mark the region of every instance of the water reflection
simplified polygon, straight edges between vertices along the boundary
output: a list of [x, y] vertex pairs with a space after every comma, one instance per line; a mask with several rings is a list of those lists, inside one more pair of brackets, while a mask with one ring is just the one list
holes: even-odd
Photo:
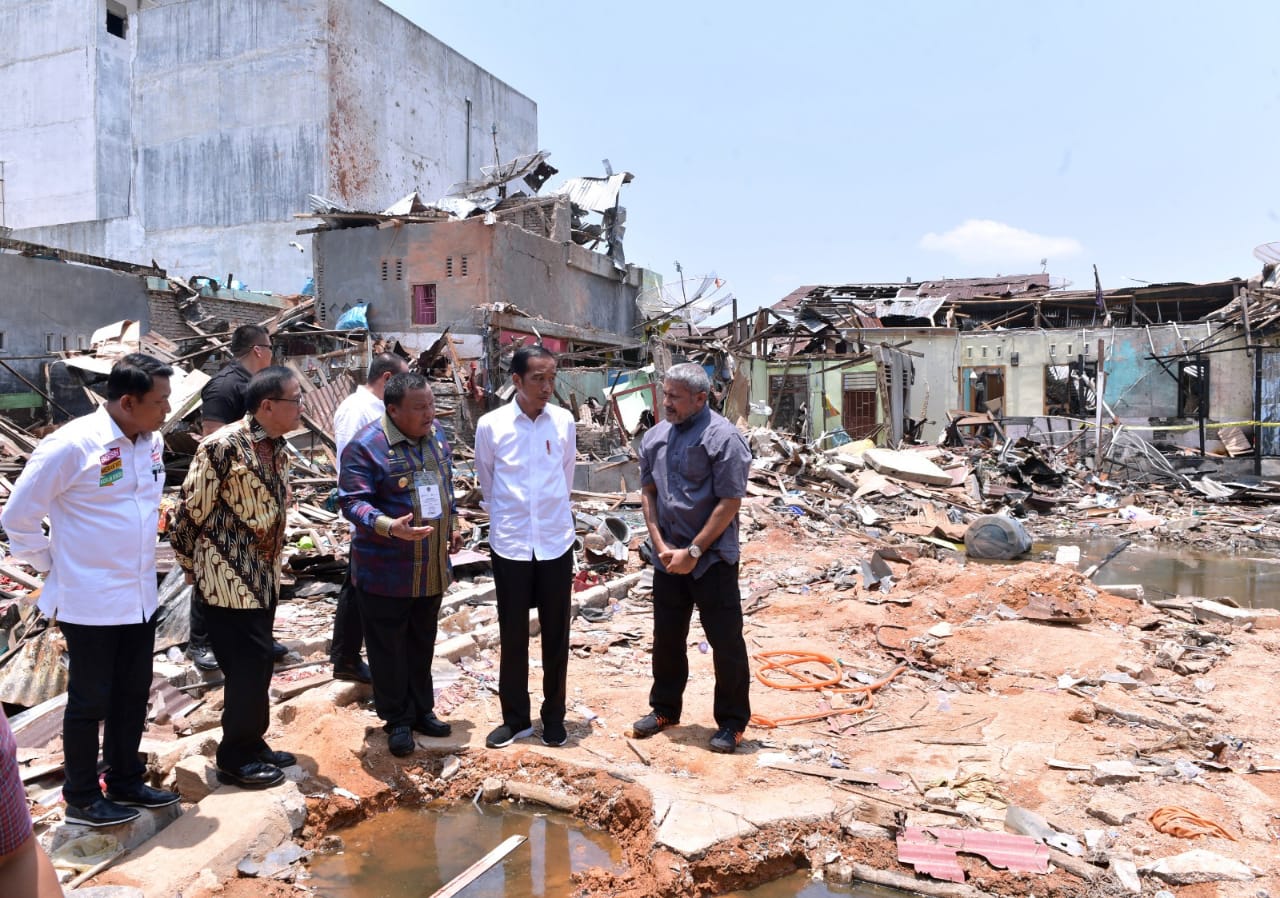
[[320, 898], [420, 898], [433, 893], [511, 835], [525, 835], [529, 840], [465, 888], [468, 898], [559, 898], [573, 893], [570, 874], [593, 867], [616, 869], [622, 855], [608, 835], [587, 829], [578, 822], [559, 814], [537, 814], [511, 807], [484, 811], [468, 805], [434, 810], [395, 809], [339, 832], [346, 849], [339, 855], [317, 855], [311, 865], [309, 886]]
[[[1121, 584], [1142, 584], [1151, 596], [1175, 595], [1211, 598], [1229, 596], [1242, 606], [1252, 608], [1280, 608], [1280, 558], [1241, 555], [1200, 551], [1177, 545], [1148, 545], [1132, 544], [1098, 572], [1093, 580], [1101, 586]], [[1078, 545], [1081, 549], [1081, 570], [1099, 561], [1120, 542], [1113, 539], [1066, 540], [1053, 544], [1038, 544], [1033, 548], [1031, 558], [1044, 549], [1052, 556], [1055, 545]]]
[[798, 872], [750, 890], [728, 893], [724, 898], [907, 898], [908, 893], [882, 887], [856, 883], [848, 886], [837, 885], [813, 880], [807, 872]]

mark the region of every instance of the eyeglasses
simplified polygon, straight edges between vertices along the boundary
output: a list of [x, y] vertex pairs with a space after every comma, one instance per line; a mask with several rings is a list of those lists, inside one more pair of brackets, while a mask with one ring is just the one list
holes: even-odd
[[275, 397], [268, 397], [273, 401], [278, 401], [294, 403], [299, 403], [299, 404], [303, 401], [302, 397], [295, 398]]
[[272, 344], [253, 344], [251, 348], [254, 349], [259, 349], [259, 348], [267, 350], [271, 352], [274, 348]]

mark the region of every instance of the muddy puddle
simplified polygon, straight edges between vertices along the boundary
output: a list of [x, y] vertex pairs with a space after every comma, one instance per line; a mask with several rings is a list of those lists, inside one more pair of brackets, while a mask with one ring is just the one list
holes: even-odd
[[[1133, 543], [1098, 571], [1093, 580], [1100, 585], [1142, 584], [1149, 596], [1194, 596], [1208, 598], [1228, 596], [1245, 608], [1280, 608], [1280, 558], [1253, 554], [1249, 555], [1207, 552], [1178, 545], [1150, 545]], [[1080, 570], [1100, 561], [1121, 542], [1111, 539], [1093, 539], [1077, 541], [1066, 540], [1055, 543], [1037, 543], [1032, 550], [1032, 556], [1044, 551], [1051, 557], [1057, 545], [1078, 545], [1081, 550]]]
[[[334, 853], [316, 852], [306, 878], [298, 881], [319, 898], [418, 898], [435, 892], [507, 838], [522, 834], [528, 840], [464, 888], [467, 898], [561, 898], [575, 893], [571, 875], [593, 867], [624, 874], [621, 851], [611, 837], [563, 814], [508, 807], [500, 811], [467, 805], [413, 809], [394, 809], [332, 834], [340, 838], [343, 847]], [[734, 898], [899, 898], [907, 893], [866, 885], [835, 885], [813, 880], [807, 872], [799, 872], [749, 890], [725, 893]]]
[[529, 840], [466, 887], [467, 898], [557, 898], [572, 894], [571, 874], [593, 867], [617, 871], [621, 853], [609, 835], [589, 829], [567, 816], [505, 808], [501, 812], [467, 805], [447, 808], [395, 809], [334, 833], [344, 845], [340, 853], [315, 855], [306, 884], [319, 898], [420, 898], [433, 893], [512, 835], [524, 835]]
[[723, 898], [908, 898], [909, 893], [865, 884], [837, 885], [813, 880], [808, 873], [800, 872], [750, 890], [727, 893]]

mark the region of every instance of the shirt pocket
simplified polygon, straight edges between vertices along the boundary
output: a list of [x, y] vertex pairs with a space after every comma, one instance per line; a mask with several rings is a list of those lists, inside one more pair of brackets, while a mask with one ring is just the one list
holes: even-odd
[[710, 458], [705, 447], [701, 445], [692, 445], [687, 448], [683, 455], [680, 466], [680, 473], [688, 481], [692, 483], [700, 483], [709, 477], [711, 470]]

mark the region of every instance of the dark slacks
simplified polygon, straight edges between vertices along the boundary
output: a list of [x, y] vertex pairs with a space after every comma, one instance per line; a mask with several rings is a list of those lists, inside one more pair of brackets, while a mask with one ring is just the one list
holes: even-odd
[[721, 562], [711, 565], [698, 580], [690, 575], [673, 575], [655, 570], [653, 583], [654, 633], [652, 664], [654, 683], [650, 693], [650, 706], [660, 715], [676, 721], [681, 717], [683, 696], [689, 673], [687, 642], [693, 607], [697, 607], [701, 623], [712, 651], [715, 677], [713, 712], [717, 726], [744, 731], [750, 719], [749, 688], [751, 674], [742, 628], [743, 622], [738, 577], [738, 565]]
[[273, 672], [272, 633], [274, 609], [235, 609], [205, 605], [203, 612], [210, 642], [224, 676], [224, 707], [221, 719], [223, 735], [216, 754], [217, 765], [226, 770], [233, 770], [256, 760], [269, 747], [263, 738], [269, 726], [269, 687]]
[[205, 621], [204, 611], [206, 607], [203, 603], [197, 601], [193, 595], [190, 602], [189, 621], [189, 647], [193, 649], [204, 649], [210, 647], [210, 642]]
[[141, 784], [146, 767], [137, 754], [145, 723], [149, 691], [152, 680], [155, 616], [149, 622], [129, 625], [98, 626], [59, 622], [70, 656], [68, 694], [63, 726], [65, 769], [64, 798], [68, 805], [84, 806], [101, 797], [98, 780], [99, 724], [103, 723], [102, 757], [109, 769], [106, 778], [108, 789], [127, 792]]
[[352, 581], [350, 567], [348, 566], [337, 601], [334, 617], [334, 625], [330, 650], [330, 662], [336, 666], [353, 667], [358, 663], [364, 641], [364, 628], [359, 604]]
[[364, 624], [364, 632], [371, 675], [375, 709], [388, 731], [395, 726], [411, 726], [417, 718], [432, 711], [434, 707], [434, 691], [431, 668], [442, 596], [412, 597], [387, 596], [363, 591], [353, 583], [352, 587]]
[[543, 674], [543, 701], [540, 714], [543, 724], [562, 724], [565, 718], [569, 645], [573, 555], [571, 548], [557, 559], [521, 561], [506, 559], [492, 552], [492, 565], [496, 590], [500, 637], [499, 693], [504, 723], [518, 731], [531, 726], [531, 708], [528, 685], [529, 611], [536, 607], [540, 628]]

